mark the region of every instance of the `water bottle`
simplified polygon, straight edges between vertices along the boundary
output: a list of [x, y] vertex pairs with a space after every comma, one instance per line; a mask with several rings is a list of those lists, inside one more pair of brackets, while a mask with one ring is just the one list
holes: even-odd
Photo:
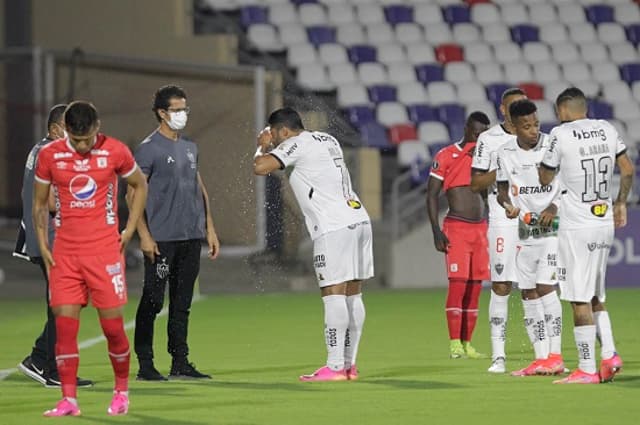
[[[539, 224], [539, 214], [534, 212], [527, 212], [529, 213], [525, 213], [522, 219], [525, 224], [529, 225], [534, 226]], [[554, 230], [552, 231], [556, 231], [558, 230], [559, 222], [559, 217], [555, 216], [552, 222], [550, 227]]]

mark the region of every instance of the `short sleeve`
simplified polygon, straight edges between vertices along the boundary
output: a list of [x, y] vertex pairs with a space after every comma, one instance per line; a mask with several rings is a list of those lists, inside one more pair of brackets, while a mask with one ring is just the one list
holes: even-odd
[[37, 160], [36, 162], [35, 179], [37, 182], [45, 184], [50, 184], [52, 180], [52, 176], [51, 171], [49, 149], [41, 149], [38, 154]]
[[283, 142], [270, 152], [280, 163], [283, 168], [294, 165], [299, 161], [303, 154], [303, 146], [299, 143], [299, 139], [297, 137], [293, 137], [288, 139]]
[[549, 146], [544, 154], [541, 164], [541, 166], [545, 167], [549, 169], [557, 169], [560, 164], [560, 153], [558, 143], [558, 138], [556, 129], [553, 129], [550, 134], [550, 142]]
[[434, 177], [442, 181], [445, 179], [446, 171], [446, 165], [447, 167], [446, 161], [443, 161], [444, 157], [443, 150], [439, 150], [433, 160], [431, 166], [430, 172], [430, 176]]
[[119, 157], [120, 157], [115, 171], [120, 177], [127, 178], [135, 172], [137, 165], [131, 152], [127, 146], [119, 142], [120, 147], [119, 152], [120, 152]]
[[508, 172], [506, 168], [506, 164], [504, 160], [503, 153], [500, 149], [496, 153], [496, 182], [509, 182], [508, 176]]
[[135, 154], [135, 161], [138, 165], [143, 173], [147, 176], [151, 176], [153, 172], [153, 146], [151, 146], [149, 142], [143, 142], [137, 147]]
[[616, 148], [615, 146], [616, 157], [626, 152], [627, 149], [623, 139], [622, 138], [615, 128], [614, 128], [616, 136]]
[[482, 134], [479, 137], [476, 145], [472, 162], [472, 168], [477, 170], [484, 171], [489, 171], [491, 164], [491, 153], [490, 153], [485, 139]]

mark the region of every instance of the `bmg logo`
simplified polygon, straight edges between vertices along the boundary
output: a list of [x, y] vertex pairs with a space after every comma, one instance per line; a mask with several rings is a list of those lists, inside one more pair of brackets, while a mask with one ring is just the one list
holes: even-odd
[[573, 132], [573, 136], [579, 140], [585, 139], [599, 138], [603, 141], [606, 141], [606, 134], [603, 128], [592, 130], [583, 130], [579, 131], [574, 129]]

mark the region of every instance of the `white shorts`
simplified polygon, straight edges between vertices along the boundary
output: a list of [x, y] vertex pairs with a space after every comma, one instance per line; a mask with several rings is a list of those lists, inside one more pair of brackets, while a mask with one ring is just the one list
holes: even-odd
[[539, 239], [528, 241], [522, 241], [517, 251], [516, 262], [518, 287], [521, 289], [535, 289], [537, 283], [550, 285], [554, 285], [558, 283], [557, 272], [557, 261], [558, 239], [555, 235]]
[[590, 302], [596, 295], [601, 302], [605, 302], [605, 279], [607, 262], [614, 235], [614, 230], [613, 226], [565, 230], [558, 230], [558, 274], [562, 300], [573, 302]]
[[499, 226], [494, 227], [489, 225], [488, 233], [491, 279], [494, 282], [517, 282], [518, 278], [516, 268], [516, 251], [519, 240], [518, 237], [518, 230], [517, 226]]
[[363, 280], [373, 277], [374, 273], [372, 241], [372, 229], [369, 222], [362, 222], [345, 228], [322, 235], [314, 240], [314, 267], [319, 286], [324, 287], [355, 280]]

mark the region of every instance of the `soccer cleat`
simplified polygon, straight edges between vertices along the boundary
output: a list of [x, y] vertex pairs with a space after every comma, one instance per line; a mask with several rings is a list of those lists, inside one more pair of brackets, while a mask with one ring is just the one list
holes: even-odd
[[543, 375], [547, 375], [551, 374], [551, 370], [545, 365], [546, 359], [536, 359], [528, 366], [522, 369], [511, 372], [511, 376], [528, 376]]
[[209, 375], [202, 373], [196, 369], [194, 363], [183, 362], [173, 363], [171, 369], [168, 379], [210, 379], [213, 378]]
[[23, 361], [18, 364], [18, 369], [26, 376], [46, 386], [46, 375], [44, 367], [39, 368], [32, 362], [31, 356], [27, 356]]
[[303, 382], [328, 381], [344, 381], [349, 379], [344, 369], [338, 371], [334, 371], [327, 366], [324, 366], [317, 370], [311, 375], [303, 375], [299, 377], [299, 380]]
[[163, 376], [152, 364], [150, 365], [141, 366], [136, 376], [136, 380], [141, 381], [168, 381], [167, 377]]
[[499, 357], [494, 360], [493, 361], [491, 365], [488, 369], [488, 372], [497, 374], [500, 373], [505, 373], [506, 371], [506, 362], [504, 357]]
[[480, 353], [467, 341], [466, 341], [462, 343], [462, 344], [466, 357], [470, 359], [484, 359], [488, 357], [484, 354]]
[[611, 382], [616, 374], [621, 371], [623, 363], [620, 357], [616, 352], [612, 357], [608, 359], [602, 359], [600, 365], [600, 378], [603, 383], [607, 382]]
[[450, 358], [452, 359], [456, 359], [461, 358], [465, 355], [465, 351], [463, 346], [460, 340], [450, 340]]
[[545, 367], [549, 369], [549, 374], [553, 375], [557, 375], [561, 374], [565, 372], [565, 367], [562, 356], [561, 354], [551, 353], [548, 357], [543, 363]]
[[110, 416], [123, 415], [127, 414], [129, 405], [129, 401], [128, 396], [120, 392], [116, 392], [113, 397], [107, 412]]
[[65, 397], [59, 401], [54, 409], [45, 411], [43, 415], [46, 417], [73, 416], [80, 416], [81, 412], [78, 406], [69, 401]]
[[556, 380], [552, 382], [555, 384], [596, 384], [600, 383], [600, 376], [596, 373], [591, 374], [583, 371], [579, 369], [576, 369], [568, 376], [562, 379]]
[[[61, 383], [59, 375], [56, 373], [47, 376], [46, 381], [44, 385], [47, 388], [61, 388]], [[77, 377], [77, 381], [76, 386], [79, 388], [85, 388], [92, 387], [94, 383], [90, 380]]]
[[348, 381], [349, 380], [357, 380], [358, 378], [358, 371], [356, 365], [352, 365], [350, 368], [346, 369], [346, 373]]

